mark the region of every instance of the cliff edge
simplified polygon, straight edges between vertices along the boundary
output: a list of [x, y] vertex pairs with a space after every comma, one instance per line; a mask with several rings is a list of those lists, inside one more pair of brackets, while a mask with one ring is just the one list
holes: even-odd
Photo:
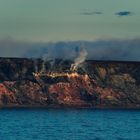
[[38, 107], [84, 107], [107, 108], [140, 108], [140, 62], [102, 61], [88, 60], [79, 65], [75, 70], [70, 67], [73, 66], [73, 61], [69, 60], [64, 60], [58, 59], [46, 61], [39, 59], [15, 58], [0, 58], [0, 107]]

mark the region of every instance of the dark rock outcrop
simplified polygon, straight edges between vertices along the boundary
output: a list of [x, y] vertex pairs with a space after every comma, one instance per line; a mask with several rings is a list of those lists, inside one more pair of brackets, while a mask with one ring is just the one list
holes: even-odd
[[48, 107], [52, 106], [53, 107], [65, 106], [70, 107], [86, 107], [109, 108], [115, 108], [113, 107], [122, 108], [140, 108], [140, 62], [128, 62], [106, 61], [94, 61], [92, 60], [84, 62], [81, 67], [78, 68], [77, 71], [70, 71], [70, 67], [73, 62], [68, 60], [62, 61], [64, 60], [56, 59], [53, 63], [53, 65], [51, 61], [42, 62], [44, 61], [40, 59], [32, 60], [34, 59], [14, 58], [0, 58], [0, 107], [12, 107], [16, 106], [20, 107], [25, 106], [30, 106], [35, 107], [37, 106]]

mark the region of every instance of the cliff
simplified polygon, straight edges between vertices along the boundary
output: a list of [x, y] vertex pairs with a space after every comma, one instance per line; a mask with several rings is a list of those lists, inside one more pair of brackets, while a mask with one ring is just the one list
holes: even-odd
[[83, 63], [75, 70], [71, 70], [71, 66], [73, 62], [69, 60], [64, 60], [58, 59], [51, 61], [44, 61], [40, 59], [13, 58], [12, 58], [0, 58], [0, 107], [21, 107], [25, 106], [30, 107], [80, 107], [110, 108], [140, 108], [140, 62], [130, 62], [108, 61], [100, 61], [88, 60]]

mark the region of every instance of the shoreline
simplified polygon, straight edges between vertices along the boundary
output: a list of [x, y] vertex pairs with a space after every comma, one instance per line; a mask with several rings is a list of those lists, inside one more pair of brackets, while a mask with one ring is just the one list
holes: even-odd
[[137, 106], [129, 106], [123, 107], [115, 106], [117, 107], [113, 106], [112, 107], [110, 106], [111, 107], [107, 106], [100, 106], [102, 107], [97, 106], [91, 107], [93, 106], [70, 106], [64, 105], [66, 106], [58, 105], [59, 106], [53, 105], [49, 105], [45, 106], [39, 105], [6, 105], [4, 106], [0, 106], [0, 110], [3, 109], [86, 109], [101, 110], [140, 110], [140, 105], [139, 107]]

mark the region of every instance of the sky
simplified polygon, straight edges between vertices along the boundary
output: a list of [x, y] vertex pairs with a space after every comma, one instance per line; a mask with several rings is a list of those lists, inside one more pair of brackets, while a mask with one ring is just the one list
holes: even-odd
[[140, 7], [140, 0], [0, 0], [0, 57], [40, 57], [44, 58], [44, 56], [49, 59], [56, 58], [75, 59], [77, 54], [76, 50], [80, 50], [80, 48], [84, 48], [88, 52], [87, 59], [112, 60], [126, 60], [140, 61]]
[[122, 39], [139, 38], [140, 34], [139, 27], [140, 29], [140, 0], [0, 0], [0, 39], [11, 38], [15, 40], [29, 41], [34, 42], [50, 42], [65, 41], [88, 40], [111, 39]]

